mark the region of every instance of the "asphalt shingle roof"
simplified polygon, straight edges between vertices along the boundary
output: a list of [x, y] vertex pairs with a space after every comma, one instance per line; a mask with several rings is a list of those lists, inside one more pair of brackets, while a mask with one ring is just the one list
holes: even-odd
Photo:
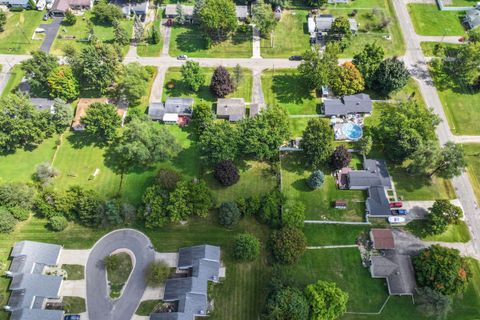
[[[56, 265], [59, 257], [62, 246], [58, 245], [29, 241], [20, 241], [15, 244], [10, 256], [13, 257], [13, 261], [9, 270], [13, 275], [21, 273], [29, 273], [34, 272], [41, 273], [44, 265], [51, 266]], [[34, 266], [36, 265], [41, 266], [40, 270]]]
[[324, 99], [324, 113], [326, 116], [330, 116], [345, 115], [355, 113], [372, 113], [372, 101], [369, 95], [361, 93], [356, 95], [345, 96], [339, 99]]
[[370, 269], [372, 277], [377, 278], [386, 278], [390, 295], [412, 295], [416, 286], [414, 272], [409, 255], [402, 255], [392, 251], [383, 256], [376, 256], [372, 257], [372, 263]]

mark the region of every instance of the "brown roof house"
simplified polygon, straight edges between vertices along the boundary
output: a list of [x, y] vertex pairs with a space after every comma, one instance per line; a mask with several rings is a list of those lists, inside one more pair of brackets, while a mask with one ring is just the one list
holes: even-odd
[[245, 102], [243, 98], [223, 98], [217, 100], [217, 107], [216, 109], [217, 117], [221, 119], [225, 119], [234, 122], [242, 120], [245, 116], [246, 112]]
[[108, 99], [106, 98], [80, 98], [77, 104], [75, 116], [72, 125], [72, 129], [75, 131], [81, 131], [86, 130], [84, 126], [81, 122], [81, 118], [85, 116], [87, 111], [91, 104], [96, 103], [108, 103]]
[[373, 248], [377, 250], [394, 249], [395, 247], [394, 239], [393, 234], [391, 229], [372, 229], [370, 232], [370, 237], [373, 243]]
[[94, 1], [92, 0], [56, 0], [53, 5], [51, 9], [51, 12], [56, 15], [62, 16], [63, 15], [69, 10], [88, 10], [92, 8], [93, 6]]

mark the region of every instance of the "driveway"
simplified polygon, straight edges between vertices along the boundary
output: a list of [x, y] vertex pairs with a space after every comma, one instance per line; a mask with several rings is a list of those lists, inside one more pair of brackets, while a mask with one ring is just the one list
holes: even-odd
[[[112, 232], [106, 235], [98, 241], [92, 249], [88, 259], [86, 269], [87, 309], [90, 320], [130, 320], [137, 308], [146, 288], [144, 273], [147, 266], [154, 261], [155, 256], [155, 252], [151, 243], [147, 236], [140, 232], [132, 229], [121, 229]], [[104, 258], [117, 249], [129, 249], [135, 256], [135, 265], [121, 297], [113, 302], [108, 295], [106, 273], [103, 263]]]
[[[403, 201], [403, 206], [404, 208], [409, 210], [409, 214], [405, 217], [408, 221], [409, 222], [413, 220], [422, 219], [426, 219], [426, 217], [428, 213], [429, 208], [433, 207], [434, 201]], [[449, 201], [453, 204], [460, 207], [463, 210], [461, 202], [457, 199], [456, 199]]]
[[49, 24], [42, 24], [38, 27], [44, 29], [45, 29], [45, 37], [40, 48], [40, 50], [48, 54], [50, 50], [57, 35], [62, 21], [63, 21], [63, 17], [54, 17], [52, 22]]

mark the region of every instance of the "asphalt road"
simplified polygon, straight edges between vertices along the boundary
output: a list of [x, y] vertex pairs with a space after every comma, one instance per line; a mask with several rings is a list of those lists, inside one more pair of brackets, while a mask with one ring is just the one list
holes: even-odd
[[[86, 270], [87, 307], [89, 320], [130, 320], [137, 308], [141, 298], [146, 288], [146, 284], [144, 278], [144, 273], [147, 266], [154, 261], [154, 251], [150, 241], [143, 233], [132, 229], [121, 229], [112, 232], [106, 235], [99, 240], [92, 249], [87, 261]], [[103, 263], [104, 258], [117, 249], [128, 249], [134, 253], [136, 262], [134, 268], [121, 297], [113, 302], [109, 297], [107, 288], [106, 273]]]

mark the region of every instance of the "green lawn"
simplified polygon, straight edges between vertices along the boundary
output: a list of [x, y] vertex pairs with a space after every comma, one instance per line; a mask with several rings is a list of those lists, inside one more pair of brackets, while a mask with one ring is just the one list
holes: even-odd
[[146, 301], [142, 301], [138, 307], [135, 313], [137, 315], [144, 316], [148, 316], [154, 311], [156, 307], [162, 303], [162, 300], [144, 300]]
[[[63, 49], [68, 45], [77, 49], [81, 49], [90, 43], [86, 40], [88, 36], [88, 32], [87, 21], [91, 21], [93, 23], [94, 35], [100, 40], [107, 43], [112, 43], [114, 40], [114, 30], [112, 26], [106, 25], [96, 24], [91, 11], [86, 11], [84, 15], [77, 17], [77, 22], [72, 26], [62, 24], [56, 39], [53, 45], [50, 53], [58, 55], [63, 55]], [[123, 19], [119, 21], [121, 25], [130, 34], [133, 27], [133, 19]], [[129, 45], [127, 45], [122, 47], [124, 55], [128, 50]], [[69, 37], [76, 37], [72, 39]]]
[[85, 299], [78, 297], [69, 296], [65, 296], [63, 297], [64, 309], [66, 313], [76, 314], [86, 312], [86, 308]]
[[314, 92], [308, 90], [305, 86], [296, 70], [282, 69], [269, 70], [262, 72], [262, 86], [265, 99], [267, 105], [279, 105], [284, 107], [290, 115], [317, 114], [319, 110], [320, 103], [320, 99], [316, 97]]
[[453, 134], [460, 135], [480, 135], [480, 127], [478, 124], [480, 120], [480, 108], [476, 107], [480, 104], [480, 92], [467, 88], [460, 87], [455, 81], [450, 81], [451, 79], [449, 75], [439, 68], [430, 68], [433, 79], [438, 90], [438, 93], [446, 114], [450, 128]]
[[240, 173], [240, 180], [232, 186], [228, 187], [221, 186], [213, 176], [213, 172], [207, 172], [205, 178], [209, 186], [213, 193], [216, 204], [219, 205], [224, 202], [233, 201], [241, 197], [247, 198], [253, 196], [257, 196], [266, 194], [272, 191], [277, 184], [276, 178], [272, 173], [272, 168], [268, 163], [251, 161], [246, 161], [239, 165]]
[[271, 37], [261, 39], [261, 53], [262, 57], [267, 58], [275, 57], [278, 58], [286, 58], [293, 55], [301, 55], [310, 48], [307, 22], [308, 10], [296, 10], [294, 11], [286, 10], [282, 12], [282, 17], [277, 25]]
[[426, 57], [443, 57], [443, 55], [438, 52], [438, 46], [442, 46], [446, 49], [455, 49], [459, 48], [462, 44], [445, 43], [439, 42], [420, 42], [423, 53]]
[[176, 56], [184, 54], [190, 57], [219, 58], [250, 58], [252, 55], [252, 33], [250, 27], [238, 27], [241, 29], [245, 29], [236, 32], [231, 39], [222, 42], [208, 47], [208, 42], [205, 36], [198, 26], [189, 26], [191, 25], [180, 26], [174, 25], [171, 30], [171, 39], [169, 53], [172, 56]]
[[[173, 67], [168, 69], [165, 78], [165, 85], [163, 93], [163, 101], [168, 97], [191, 97], [195, 99], [195, 104], [202, 102], [211, 104], [216, 102], [217, 98], [213, 94], [210, 89], [210, 84], [214, 69], [212, 68], [202, 68], [205, 75], [205, 83], [197, 92], [193, 92], [187, 84], [183, 82], [180, 67]], [[239, 85], [235, 91], [226, 97], [231, 97], [244, 98], [247, 103], [252, 100], [252, 74], [250, 70], [246, 69], [242, 69], [242, 79]], [[227, 68], [232, 75], [233, 70], [232, 68]], [[169, 89], [169, 86], [173, 83], [174, 87]]]
[[416, 33], [420, 35], [431, 36], [462, 36], [465, 32], [461, 22], [465, 12], [459, 11], [440, 11], [436, 4], [408, 4], [408, 8]]
[[292, 138], [297, 138], [302, 136], [310, 118], [291, 118], [289, 119], [290, 129], [292, 133]]
[[16, 91], [24, 76], [24, 72], [21, 69], [20, 63], [12, 67], [10, 71], [10, 76], [6, 85], [3, 92], [2, 91], [1, 96], [4, 96], [8, 94], [13, 93]]
[[158, 30], [160, 37], [160, 42], [157, 44], [153, 44], [145, 43], [137, 45], [137, 54], [142, 57], [157, 57], [161, 54], [163, 46], [163, 37], [160, 32], [160, 28], [162, 16], [162, 12], [159, 10], [153, 23], [148, 24], [145, 29], [146, 29], [147, 35], [151, 34], [152, 25]]
[[[305, 206], [306, 220], [334, 220], [363, 221], [365, 213], [365, 192], [356, 190], [340, 190], [336, 188], [336, 184], [334, 178], [328, 170], [323, 170], [325, 174], [325, 181], [322, 187], [316, 190], [311, 190], [306, 184], [306, 179], [310, 176], [311, 172], [305, 165], [301, 153], [283, 154], [281, 163], [282, 177], [282, 189], [287, 199], [302, 202]], [[344, 210], [333, 208], [334, 200], [348, 200], [348, 209]], [[355, 161], [351, 165], [355, 166]]]
[[467, 162], [467, 171], [469, 175], [471, 184], [472, 184], [478, 202], [480, 202], [480, 144], [464, 144], [465, 157]]
[[132, 259], [128, 253], [120, 252], [122, 253], [117, 253], [111, 256], [118, 260], [117, 261], [116, 265], [112, 267], [107, 267], [107, 278], [109, 282], [116, 284], [124, 284], [128, 279], [133, 268]]
[[446, 5], [444, 0], [444, 5], [447, 6], [453, 6], [466, 7], [471, 6], [469, 7], [474, 7], [477, 3], [477, 1], [473, 0], [451, 0]]
[[60, 267], [64, 270], [67, 271], [67, 279], [70, 280], [80, 280], [84, 279], [84, 269], [85, 269], [83, 265], [64, 264]]
[[355, 244], [358, 237], [363, 233], [369, 232], [370, 226], [362, 226], [334, 224], [305, 224], [303, 230], [307, 238], [308, 246], [316, 246], [339, 245], [351, 245]]
[[417, 236], [427, 241], [455, 242], [460, 242], [464, 243], [470, 241], [471, 237], [467, 224], [463, 221], [461, 221], [457, 224], [448, 226], [448, 229], [443, 233], [438, 235], [434, 235], [422, 236], [422, 231], [425, 225], [425, 221], [419, 220], [414, 220], [407, 225], [407, 229]]
[[28, 10], [27, 11], [17, 12], [7, 12], [7, 20], [4, 31], [0, 33], [0, 54], [26, 54], [33, 50], [38, 49], [43, 41], [37, 40], [32, 40], [33, 32], [39, 25], [43, 23], [42, 19], [44, 11]]

